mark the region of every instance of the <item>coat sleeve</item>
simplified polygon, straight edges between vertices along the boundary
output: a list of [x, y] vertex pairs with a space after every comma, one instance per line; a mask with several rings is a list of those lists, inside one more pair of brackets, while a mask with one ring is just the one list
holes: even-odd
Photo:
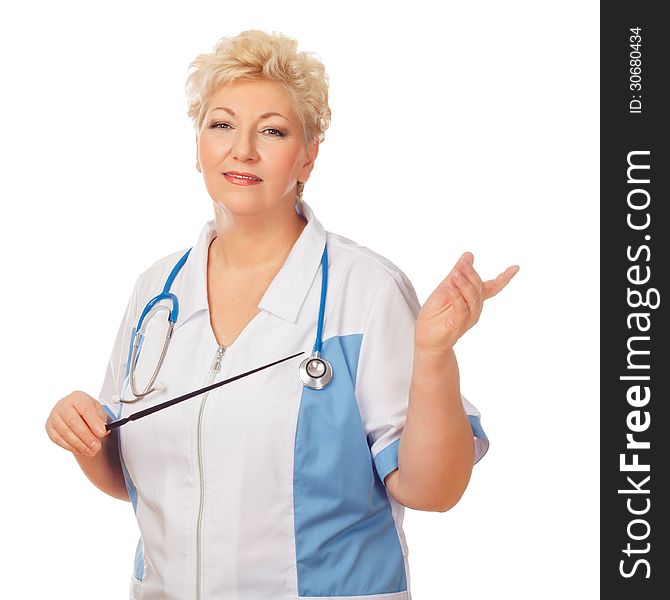
[[[398, 467], [398, 449], [406, 418], [413, 367], [415, 324], [421, 307], [412, 284], [404, 273], [390, 276], [380, 287], [373, 300], [367, 316], [361, 343], [355, 386], [355, 391], [375, 468], [382, 482], [387, 475]], [[461, 396], [464, 408], [472, 427], [475, 444], [475, 463], [481, 459], [488, 449], [489, 443], [480, 423], [480, 412], [465, 397]]]
[[117, 398], [122, 397], [127, 378], [127, 366], [130, 360], [131, 341], [134, 336], [137, 314], [137, 282], [136, 282], [123, 314], [113, 345], [100, 391], [97, 399], [111, 418], [115, 420], [120, 412], [120, 405]]

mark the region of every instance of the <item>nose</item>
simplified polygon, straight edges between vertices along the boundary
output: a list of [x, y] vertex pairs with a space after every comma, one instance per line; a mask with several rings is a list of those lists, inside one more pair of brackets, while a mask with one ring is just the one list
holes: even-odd
[[241, 129], [239, 129], [233, 138], [231, 150], [231, 153], [233, 157], [241, 161], [255, 160], [257, 158], [257, 154], [254, 139], [254, 132], [251, 130], [246, 132]]

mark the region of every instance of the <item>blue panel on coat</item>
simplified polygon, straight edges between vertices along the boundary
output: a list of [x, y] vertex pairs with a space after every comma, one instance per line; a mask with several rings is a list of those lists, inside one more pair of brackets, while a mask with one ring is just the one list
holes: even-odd
[[[120, 438], [119, 441], [119, 453], [120, 461], [125, 482], [129, 497], [131, 501], [134, 510], [136, 511], [137, 503], [137, 494], [136, 489], [126, 469], [121, 452], [120, 443]], [[104, 404], [103, 407], [108, 415], [114, 420], [120, 418], [120, 412], [118, 417]]]
[[[120, 449], [120, 439], [119, 441], [119, 456], [125, 483], [130, 500], [134, 510], [136, 513], [137, 507], [137, 494], [136, 489], [126, 469]], [[140, 537], [136, 550], [134, 566], [134, 577], [141, 581], [143, 577], [144, 566], [142, 541]], [[102, 405], [107, 414], [114, 420], [118, 419], [107, 405]]]
[[331, 363], [334, 373], [332, 382], [322, 390], [303, 389], [296, 431], [294, 474], [294, 517], [299, 596], [353, 596], [392, 593], [408, 590], [402, 551], [386, 490], [376, 471], [355, 395], [355, 381], [362, 338], [362, 333], [330, 338], [323, 343], [321, 355]]
[[377, 471], [381, 481], [384, 482], [384, 479], [387, 475], [398, 467], [398, 456], [400, 440], [399, 438], [387, 446], [375, 456], [374, 461]]
[[143, 542], [141, 536], [140, 537], [136, 548], [134, 564], [133, 575], [137, 580], [142, 581], [143, 579], [144, 567], [143, 546]]
[[474, 437], [484, 439], [488, 439], [481, 425], [479, 417], [472, 415], [468, 415], [468, 419], [471, 425], [473, 432]]

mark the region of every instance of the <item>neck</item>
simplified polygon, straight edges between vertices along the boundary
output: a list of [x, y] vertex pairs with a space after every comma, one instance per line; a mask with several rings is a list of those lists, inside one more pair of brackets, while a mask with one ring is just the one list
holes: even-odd
[[217, 269], [233, 272], [240, 272], [270, 268], [283, 263], [308, 222], [305, 217], [296, 213], [293, 204], [281, 204], [272, 211], [259, 214], [239, 214], [221, 210], [216, 210], [216, 223], [217, 237], [213, 240], [210, 249]]

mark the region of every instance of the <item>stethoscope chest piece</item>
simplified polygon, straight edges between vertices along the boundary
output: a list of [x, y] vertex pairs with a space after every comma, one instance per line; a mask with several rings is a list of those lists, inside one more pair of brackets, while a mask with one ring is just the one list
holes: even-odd
[[318, 352], [314, 352], [311, 356], [307, 358], [300, 364], [299, 371], [300, 378], [304, 386], [317, 390], [322, 389], [328, 385], [331, 381], [333, 376], [333, 372], [331, 364], [326, 360], [320, 357]]

